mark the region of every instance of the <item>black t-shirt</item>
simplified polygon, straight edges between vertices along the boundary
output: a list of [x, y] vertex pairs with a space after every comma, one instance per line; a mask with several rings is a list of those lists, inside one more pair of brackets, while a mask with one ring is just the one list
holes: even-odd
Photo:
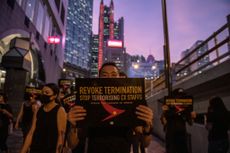
[[191, 118], [190, 116], [190, 112], [186, 111], [183, 111], [179, 113], [177, 113], [173, 110], [170, 110], [168, 111], [164, 114], [166, 118], [167, 122], [166, 128], [167, 132], [168, 133], [175, 135], [182, 134], [180, 135], [185, 135], [186, 133], [186, 122], [190, 123]]
[[33, 137], [31, 147], [31, 151], [29, 152], [33, 153], [39, 151], [43, 153], [55, 153], [56, 149], [57, 142], [58, 136], [57, 118], [57, 114], [60, 107], [59, 105], [56, 105], [53, 109], [48, 112], [45, 112], [43, 108], [44, 108], [44, 106], [40, 107], [39, 111], [37, 113], [37, 117], [36, 126]]
[[33, 113], [32, 108], [32, 104], [29, 104], [29, 102], [27, 102], [23, 104], [23, 112], [22, 121], [21, 122], [22, 126], [30, 126], [32, 123]]
[[[8, 127], [9, 123], [10, 125], [10, 120], [11, 118], [7, 115], [2, 112], [0, 112], [0, 128], [4, 127]], [[0, 109], [4, 109], [11, 113], [12, 113], [12, 109], [10, 105], [8, 104], [0, 104]]]
[[97, 128], [89, 128], [86, 135], [87, 135], [86, 144], [87, 153], [128, 153], [130, 152], [131, 138], [132, 133], [130, 129], [131, 128], [121, 127], [99, 127]]
[[227, 132], [229, 128], [230, 120], [229, 113], [225, 113], [219, 112], [220, 113], [214, 112], [216, 113], [212, 112], [211, 112], [207, 114], [207, 122], [211, 124], [212, 126], [213, 127], [209, 130], [209, 134], [208, 136], [209, 140], [213, 140], [226, 139], [228, 138], [228, 134]]

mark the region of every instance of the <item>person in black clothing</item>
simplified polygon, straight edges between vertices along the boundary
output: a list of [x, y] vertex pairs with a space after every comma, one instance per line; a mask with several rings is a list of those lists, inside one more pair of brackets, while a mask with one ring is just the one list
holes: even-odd
[[18, 129], [20, 127], [22, 128], [23, 136], [23, 141], [25, 140], [26, 136], [30, 129], [32, 124], [32, 120], [34, 111], [40, 107], [41, 105], [39, 101], [37, 100], [37, 96], [39, 96], [35, 93], [31, 92], [32, 93], [25, 93], [25, 99], [26, 101], [22, 103], [19, 114], [18, 113], [17, 119], [15, 125], [15, 129]]
[[229, 148], [228, 132], [230, 124], [230, 118], [229, 113], [220, 97], [214, 97], [210, 99], [209, 104], [207, 116], [207, 122], [206, 127], [208, 130], [208, 143], [209, 141], [208, 148], [208, 153], [227, 153]]
[[[86, 146], [84, 152], [89, 153], [130, 153], [132, 134], [132, 129], [125, 127], [110, 127], [106, 128], [98, 127], [99, 128], [81, 129], [86, 131], [87, 138], [86, 139]], [[84, 107], [76, 105], [76, 106], [72, 107], [69, 112], [67, 117], [71, 124], [71, 127], [69, 137], [69, 145], [74, 147], [74, 146], [78, 145], [80, 140], [78, 130], [76, 127], [77, 121], [84, 120], [87, 113]], [[136, 109], [137, 118], [141, 119], [141, 120], [145, 121], [146, 125], [144, 126], [140, 126], [142, 134], [144, 135], [142, 140], [145, 147], [150, 143], [151, 139], [151, 131], [152, 127], [153, 115], [152, 110], [147, 106], [139, 105]], [[99, 72], [99, 78], [119, 78], [119, 71], [117, 67], [114, 63], [104, 63]]]
[[[131, 142], [132, 148], [131, 148], [133, 153], [144, 153], [146, 152], [145, 149], [146, 146], [144, 146], [143, 141], [142, 127], [135, 127], [132, 131], [132, 133], [130, 137], [131, 137]], [[121, 71], [120, 73], [119, 71], [119, 77], [122, 78], [128, 78], [127, 74], [125, 72]]]
[[0, 152], [3, 151], [1, 152], [6, 153], [8, 152], [8, 148], [6, 143], [8, 135], [8, 128], [10, 127], [8, 127], [10, 123], [10, 120], [13, 118], [12, 109], [9, 104], [6, 103], [7, 99], [6, 101], [6, 95], [2, 93], [0, 93]]
[[[163, 105], [162, 107], [163, 113], [161, 117], [161, 121], [164, 126], [165, 133], [166, 147], [166, 152], [169, 153], [188, 153], [187, 138], [186, 126], [186, 122], [190, 124], [191, 125], [192, 124], [192, 120], [196, 117], [196, 113], [182, 110], [178, 111], [175, 107], [170, 107], [166, 105]], [[176, 96], [174, 97], [179, 98], [186, 94], [183, 92], [185, 91], [181, 88], [180, 88], [173, 90], [173, 96]]]
[[30, 153], [60, 153], [62, 149], [63, 145], [64, 138], [66, 126], [66, 114], [64, 108], [60, 106], [57, 102], [58, 95], [59, 93], [59, 89], [57, 85], [52, 83], [49, 83], [44, 86], [42, 90], [41, 100], [42, 106], [38, 109], [40, 110], [35, 110], [33, 117], [32, 125], [30, 130], [26, 138], [20, 153], [26, 153], [30, 148]]

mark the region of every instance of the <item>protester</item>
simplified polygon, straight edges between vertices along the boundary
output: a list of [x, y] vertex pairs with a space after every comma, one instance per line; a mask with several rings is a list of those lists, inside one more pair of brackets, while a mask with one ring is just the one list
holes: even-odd
[[35, 92], [31, 91], [30, 93], [26, 92], [24, 98], [26, 101], [22, 103], [19, 113], [17, 117], [15, 125], [15, 129], [18, 129], [20, 127], [22, 128], [23, 136], [23, 141], [25, 140], [26, 136], [30, 129], [32, 124], [32, 120], [34, 111], [38, 109], [41, 105], [39, 101], [37, 100], [38, 96]]
[[11, 106], [8, 104], [7, 103], [7, 98], [5, 94], [4, 93], [0, 93], [0, 153], [2, 150], [2, 153], [8, 153], [8, 147], [6, 141], [7, 143], [8, 133], [8, 132], [10, 121], [11, 120], [13, 119], [13, 115]]
[[[98, 128], [88, 129], [87, 134], [87, 138], [88, 142], [86, 144], [86, 148], [85, 152], [90, 153], [130, 153], [132, 131], [133, 130], [127, 127], [123, 128], [102, 128]], [[71, 128], [69, 136], [69, 143], [71, 147], [76, 146], [79, 142], [79, 137], [78, 128], [76, 128], [78, 121], [84, 120], [87, 114], [85, 107], [75, 105], [73, 108], [71, 108], [68, 114], [68, 119], [71, 124]], [[153, 117], [153, 112], [148, 106], [140, 105], [136, 109], [136, 114], [138, 118], [144, 121], [146, 125], [141, 127], [141, 130], [135, 132], [140, 133], [143, 135], [143, 145], [146, 146], [150, 144], [151, 138], [152, 125]], [[104, 63], [99, 72], [99, 78], [119, 78], [119, 71], [117, 67], [114, 63]], [[87, 129], [82, 129], [85, 130]]]
[[57, 100], [59, 92], [59, 89], [57, 85], [52, 83], [49, 83], [44, 86], [42, 90], [41, 101], [42, 105], [39, 109], [34, 111], [32, 126], [28, 134], [21, 150], [21, 153], [26, 153], [30, 148], [30, 153], [60, 153], [62, 149], [63, 145], [64, 138], [66, 126], [66, 114], [64, 108], [60, 106]]
[[[133, 153], [145, 153], [146, 151], [146, 149], [144, 145], [143, 144], [142, 138], [143, 140], [142, 127], [140, 126], [137, 127], [135, 127], [132, 131], [131, 146], [132, 146], [131, 151]], [[119, 78], [128, 78], [127, 74], [125, 72], [121, 71], [120, 73], [119, 71]]]
[[227, 153], [229, 148], [228, 129], [229, 131], [230, 123], [230, 118], [229, 113], [223, 102], [223, 100], [219, 97], [218, 96], [210, 99], [209, 104], [207, 116], [207, 122], [206, 127], [208, 130], [208, 153]]
[[[193, 120], [196, 116], [196, 113], [194, 112], [181, 110], [177, 111], [175, 107], [170, 107], [164, 104], [162, 107], [163, 113], [161, 117], [161, 121], [164, 126], [164, 129], [166, 133], [166, 138], [165, 136], [166, 142], [166, 149], [167, 153], [188, 153], [187, 139], [186, 122], [190, 124], [191, 125]], [[183, 89], [181, 88], [177, 88], [179, 89], [175, 89], [172, 94], [175, 98], [182, 98], [185, 94]]]

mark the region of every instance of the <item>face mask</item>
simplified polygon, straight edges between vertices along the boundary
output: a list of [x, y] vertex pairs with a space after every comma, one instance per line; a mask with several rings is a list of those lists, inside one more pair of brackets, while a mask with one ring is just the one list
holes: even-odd
[[49, 95], [41, 95], [41, 102], [42, 104], [46, 104], [50, 102], [51, 101], [50, 98], [52, 95], [51, 96]]

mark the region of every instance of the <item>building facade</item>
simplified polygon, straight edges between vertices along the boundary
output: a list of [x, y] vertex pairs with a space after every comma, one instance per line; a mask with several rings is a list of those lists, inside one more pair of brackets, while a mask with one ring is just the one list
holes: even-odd
[[[120, 50], [117, 52], [120, 52], [120, 54], [125, 54], [122, 52], [125, 52], [124, 41], [124, 19], [123, 17], [121, 18], [116, 22], [115, 23], [114, 16], [114, 5], [113, 0], [111, 0], [110, 5], [111, 6], [108, 6], [104, 5], [103, 0], [101, 0], [100, 6], [99, 21], [99, 30], [98, 35], [99, 35], [98, 54], [98, 68], [99, 70], [103, 63], [107, 61], [112, 62], [118, 63], [118, 61], [111, 61], [110, 55], [115, 55], [115, 50]], [[122, 42], [122, 48], [119, 47], [119, 49], [118, 48], [114, 49], [114, 47], [111, 47], [107, 46], [108, 42], [108, 41], [112, 41], [114, 40], [118, 40]], [[125, 61], [121, 61], [122, 64]]]
[[[107, 44], [104, 48], [104, 53], [103, 57], [104, 57], [103, 61], [106, 62], [114, 62], [116, 64], [120, 71], [122, 71], [126, 73], [127, 72], [126, 57], [126, 51], [124, 47], [123, 48], [123, 44], [122, 41], [114, 40], [109, 40], [108, 39]], [[113, 44], [114, 42], [114, 46]], [[116, 44], [117, 42], [117, 46]]]
[[[6, 53], [10, 51], [10, 42], [16, 38], [20, 43], [20, 37], [24, 41], [29, 43], [29, 48], [26, 49], [29, 54], [28, 59], [30, 62], [30, 70], [25, 70], [18, 68], [11, 68], [9, 72], [7, 67], [1, 67], [1, 87], [4, 91], [9, 93], [10, 100], [15, 100], [19, 101], [22, 99], [25, 85], [29, 83], [36, 83], [41, 82], [45, 83], [50, 82], [57, 82], [60, 77], [63, 66], [65, 38], [66, 16], [67, 0], [56, 0], [52, 1], [48, 0], [18, 0], [14, 1], [10, 0], [2, 0], [0, 7], [0, 44], [1, 60]], [[58, 43], [54, 44], [49, 44], [49, 36], [54, 36], [58, 39]], [[4, 86], [4, 81], [11, 78], [12, 83]], [[24, 78], [16, 77], [22, 74], [22, 73], [27, 75]], [[2, 62], [1, 65], [5, 65]], [[15, 72], [11, 71], [15, 69]]]
[[122, 17], [120, 18], [119, 18], [117, 22], [114, 23], [114, 39], [117, 40], [121, 40], [124, 48], [124, 42], [125, 44], [124, 39], [124, 18]]
[[67, 15], [66, 39], [65, 53], [64, 76], [64, 77], [68, 78], [83, 77], [89, 77], [90, 65], [90, 59], [91, 55], [90, 50], [90, 44], [92, 29], [92, 22], [93, 4], [93, 0], [69, 0]]
[[131, 57], [133, 58], [131, 66], [128, 71], [128, 76], [132, 78], [138, 78], [153, 79], [157, 79], [164, 71], [164, 61], [162, 60], [155, 60], [155, 58], [151, 55], [150, 54], [147, 58], [147, 60], [145, 60], [143, 56], [135, 56]]
[[90, 60], [91, 66], [90, 77], [95, 78], [99, 77], [98, 76], [98, 46], [99, 40], [98, 35], [93, 34], [95, 35], [92, 36], [91, 45], [91, 62]]
[[[179, 66], [180, 68], [183, 65], [186, 65], [192, 62], [198, 58], [199, 57], [203, 55], [208, 49], [208, 44], [205, 44], [202, 46], [199, 45], [203, 43], [203, 41], [201, 40], [199, 40], [195, 42], [190, 48], [186, 50], [181, 53], [181, 58], [183, 58], [189, 54], [190, 54], [192, 55], [189, 55], [189, 58], [185, 58], [187, 59], [183, 61], [182, 65]], [[208, 63], [209, 63], [210, 60], [208, 55], [204, 57], [197, 61], [192, 64], [188, 68], [183, 70], [183, 71], [176, 75], [179, 75], [180, 77], [188, 75], [192, 72], [197, 70], [204, 65]], [[196, 73], [201, 73], [201, 71], [197, 71]], [[191, 54], [191, 51], [192, 52], [194, 53]]]

